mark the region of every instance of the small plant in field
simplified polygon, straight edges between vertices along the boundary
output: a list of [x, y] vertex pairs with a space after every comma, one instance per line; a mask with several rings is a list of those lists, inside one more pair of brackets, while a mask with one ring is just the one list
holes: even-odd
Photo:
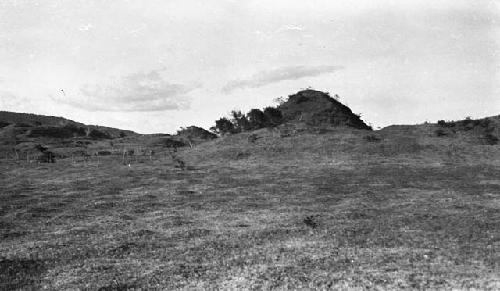
[[318, 223], [315, 218], [315, 217], [311, 215], [312, 216], [306, 216], [303, 221], [305, 225], [313, 229], [317, 228], [318, 227]]

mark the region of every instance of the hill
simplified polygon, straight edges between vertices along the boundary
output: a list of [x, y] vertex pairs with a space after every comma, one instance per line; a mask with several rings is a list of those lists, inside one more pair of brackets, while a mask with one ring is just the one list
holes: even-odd
[[[393, 126], [370, 132], [344, 108], [320, 94], [312, 92], [330, 111], [325, 111], [311, 100], [311, 94], [297, 104], [296, 96], [283, 107], [287, 121], [276, 126], [216, 137], [197, 127], [182, 129], [176, 134], [132, 135], [116, 138], [67, 137], [63, 138], [29, 137], [39, 125], [26, 127], [9, 123], [0, 132], [14, 132], [15, 143], [9, 145], [18, 153], [31, 142], [53, 142], [49, 148], [33, 144], [50, 159], [49, 150], [61, 155], [55, 164], [30, 163], [23, 159], [1, 159], [0, 168], [0, 289], [62, 289], [123, 290], [127, 289], [204, 290], [224, 289], [297, 290], [498, 290], [500, 286], [500, 178], [500, 145], [494, 140], [498, 136], [500, 116], [480, 119]], [[77, 159], [63, 151], [76, 149], [99, 154]], [[50, 124], [45, 126], [59, 129], [79, 126]]]
[[282, 113], [285, 121], [301, 121], [307, 124], [316, 126], [321, 125], [346, 126], [360, 129], [371, 129], [371, 127], [365, 124], [360, 118], [360, 116], [354, 114], [349, 107], [344, 105], [324, 92], [309, 89], [297, 92], [296, 94], [290, 95], [287, 101], [279, 105], [278, 108]]
[[[133, 131], [95, 125], [88, 125], [61, 117], [49, 116], [26, 113], [18, 113], [14, 112], [0, 111], [0, 129], [9, 125], [20, 128], [32, 129], [41, 128], [51, 128], [47, 131], [50, 138], [56, 135], [56, 128], [82, 128], [83, 131], [87, 131], [96, 130], [104, 134], [102, 137], [107, 136], [110, 138], [114, 138], [126, 135], [137, 134]], [[75, 130], [74, 133], [78, 135], [84, 135]], [[99, 133], [95, 133], [96, 137], [100, 134]], [[68, 134], [66, 133], [62, 133], [63, 136]], [[44, 135], [40, 131], [39, 135]]]
[[[134, 156], [104, 155], [86, 160], [60, 159], [54, 164], [39, 164], [5, 159], [0, 164], [0, 271], [0, 289], [69, 289], [115, 290], [119, 289], [212, 290], [216, 289], [243, 290], [498, 290], [500, 286], [500, 197], [500, 146], [480, 142], [484, 128], [493, 128], [497, 118], [491, 118], [490, 125], [483, 127], [484, 121], [457, 121], [455, 125], [431, 124], [387, 127], [379, 132], [335, 125], [315, 127], [293, 121], [274, 127], [225, 136], [174, 150], [158, 147], [161, 151], [149, 156], [139, 155], [139, 147], [147, 148], [159, 140], [171, 146], [174, 135], [139, 135], [109, 140], [97, 140], [88, 147], [110, 152], [128, 145], [134, 150]], [[434, 132], [442, 127], [455, 135], [439, 135]]]
[[[133, 131], [94, 125], [88, 125], [61, 117], [39, 115], [26, 113], [20, 113], [0, 111], [0, 156], [4, 157], [10, 157], [23, 158], [29, 160], [33, 158], [43, 161], [51, 160], [55, 157], [59, 158], [71, 156], [77, 153], [88, 154], [89, 145], [98, 144], [104, 141], [109, 142], [110, 140], [123, 138], [129, 136], [131, 137], [139, 135]], [[48, 150], [42, 153], [39, 146]], [[51, 159], [47, 159], [47, 155], [50, 155]]]

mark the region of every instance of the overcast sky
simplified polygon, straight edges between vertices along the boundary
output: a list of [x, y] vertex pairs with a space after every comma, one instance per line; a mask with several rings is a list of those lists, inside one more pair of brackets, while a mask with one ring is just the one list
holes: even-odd
[[182, 126], [199, 125], [208, 128], [220, 117], [235, 109], [247, 110], [272, 105], [275, 98], [292, 94], [301, 89], [308, 87], [336, 94], [356, 113], [362, 113], [362, 118], [376, 127], [394, 124], [409, 124], [442, 119], [460, 119], [466, 116], [481, 117], [500, 114], [500, 2], [483, 0], [415, 1], [324, 1], [148, 0], [122, 0], [118, 1], [80, 0], [0, 0], [0, 110], [61, 116], [82, 122], [130, 129], [143, 133], [172, 132]]

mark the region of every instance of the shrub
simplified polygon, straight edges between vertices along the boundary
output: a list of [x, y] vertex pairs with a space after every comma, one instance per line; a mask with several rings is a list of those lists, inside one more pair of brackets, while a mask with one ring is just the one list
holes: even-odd
[[251, 129], [259, 129], [265, 127], [268, 123], [266, 116], [262, 110], [258, 109], [251, 109], [247, 114], [247, 118]]
[[231, 113], [233, 126], [234, 124], [235, 132], [237, 133], [251, 129], [250, 123], [248, 120], [247, 116], [243, 114], [240, 110], [233, 110]]
[[272, 107], [266, 107], [263, 112], [266, 117], [268, 124], [267, 122], [267, 126], [275, 126], [280, 125], [283, 121], [283, 117], [282, 113], [279, 109]]
[[447, 135], [447, 134], [444, 130], [440, 129], [439, 129], [435, 131], [435, 135], [438, 137], [448, 136]]
[[318, 227], [318, 224], [314, 216], [306, 216], [303, 221], [305, 225], [314, 229]]
[[447, 124], [445, 120], [439, 120], [437, 123], [438, 125], [442, 127], [446, 127]]
[[215, 133], [220, 134], [234, 133], [235, 132], [235, 128], [233, 123], [228, 119], [224, 117], [223, 117], [218, 120], [216, 120], [216, 122], [215, 126], [209, 129]]

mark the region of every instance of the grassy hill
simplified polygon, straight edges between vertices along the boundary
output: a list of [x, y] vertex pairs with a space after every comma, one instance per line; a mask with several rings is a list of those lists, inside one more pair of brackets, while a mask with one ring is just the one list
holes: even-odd
[[[86, 130], [93, 131], [91, 130], [99, 131], [104, 136], [112, 138], [120, 137], [122, 135], [131, 135], [136, 133], [132, 131], [102, 126], [92, 125], [87, 125], [67, 119], [62, 117], [48, 116], [26, 113], [18, 113], [14, 112], [0, 111], [0, 128], [3, 128], [9, 125], [20, 128], [29, 129], [39, 129], [41, 137], [43, 135], [41, 129], [44, 129], [48, 128], [47, 133], [48, 137], [58, 137], [55, 129], [62, 129], [61, 132], [68, 128], [77, 128], [71, 133], [81, 135], [82, 130], [84, 135]], [[65, 137], [66, 132], [62, 132], [63, 137]], [[82, 128], [79, 133], [78, 128]]]
[[484, 139], [487, 134], [497, 137], [499, 116], [477, 121], [464, 121], [389, 127], [376, 131], [323, 123], [316, 125], [295, 119], [276, 127], [220, 137], [174, 150], [166, 146], [173, 137], [168, 135], [135, 135], [117, 139], [96, 141], [88, 147], [109, 151], [127, 145], [132, 148], [155, 149], [154, 155], [105, 155], [84, 160], [61, 159], [53, 164], [31, 164], [10, 159], [0, 162], [0, 289], [87, 289], [98, 290], [154, 289], [181, 290], [202, 289], [257, 290], [308, 290], [369, 289], [382, 290], [421, 289], [499, 290], [500, 283], [500, 145]]

